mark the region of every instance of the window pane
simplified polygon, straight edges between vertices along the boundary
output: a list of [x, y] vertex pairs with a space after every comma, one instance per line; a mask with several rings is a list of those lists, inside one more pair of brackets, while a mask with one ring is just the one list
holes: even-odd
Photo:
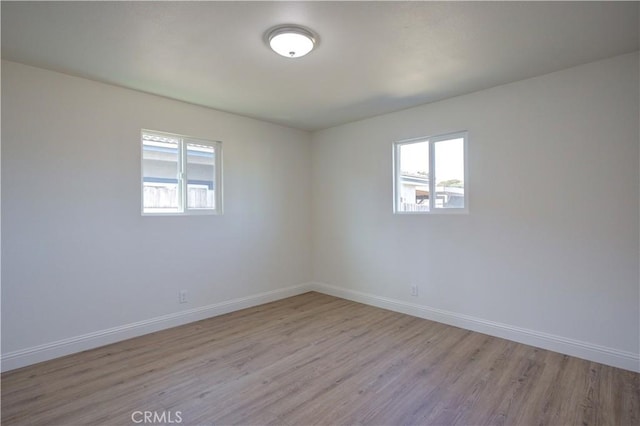
[[403, 144], [399, 146], [399, 160], [398, 193], [398, 203], [397, 210], [402, 212], [429, 211], [429, 142], [423, 142]]
[[215, 209], [215, 149], [211, 146], [202, 145], [195, 143], [187, 143], [187, 205], [189, 209]]
[[148, 213], [167, 212], [179, 212], [179, 205], [178, 173], [179, 169], [179, 139], [149, 134], [143, 134], [143, 210]]
[[465, 178], [464, 173], [464, 142], [463, 138], [454, 139], [435, 142], [434, 147], [435, 172], [436, 194], [434, 208], [464, 208], [464, 182]]

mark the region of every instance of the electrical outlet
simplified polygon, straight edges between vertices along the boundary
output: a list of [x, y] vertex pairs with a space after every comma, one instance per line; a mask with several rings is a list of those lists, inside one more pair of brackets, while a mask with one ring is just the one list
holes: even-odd
[[414, 296], [418, 296], [418, 286], [416, 285], [411, 285], [410, 290], [411, 295]]
[[178, 295], [179, 303], [187, 303], [187, 291], [185, 290], [180, 290]]

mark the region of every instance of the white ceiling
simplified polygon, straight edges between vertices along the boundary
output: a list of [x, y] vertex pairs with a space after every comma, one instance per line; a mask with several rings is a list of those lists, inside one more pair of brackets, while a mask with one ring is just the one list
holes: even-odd
[[[474, 91], [629, 52], [639, 49], [639, 2], [525, 2], [139, 2], [2, 2], [2, 58], [55, 70], [302, 129], [315, 130]], [[262, 37], [268, 28], [283, 23], [302, 24], [320, 35], [320, 46], [305, 58], [293, 59], [281, 58], [266, 47]]]

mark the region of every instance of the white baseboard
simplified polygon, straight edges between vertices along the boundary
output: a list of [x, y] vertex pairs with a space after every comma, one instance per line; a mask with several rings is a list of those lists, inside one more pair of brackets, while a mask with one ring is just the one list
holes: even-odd
[[302, 284], [295, 286], [279, 289], [187, 310], [133, 323], [94, 332], [44, 344], [3, 354], [0, 358], [2, 372], [11, 370], [44, 361], [98, 347], [161, 330], [216, 316], [293, 296], [311, 291], [311, 284]]
[[418, 317], [423, 318], [505, 339], [612, 366], [640, 373], [640, 354], [623, 351], [590, 343], [491, 321], [443, 310], [343, 288], [316, 282], [310, 284], [310, 289], [322, 293]]
[[0, 358], [2, 372], [94, 348], [165, 329], [290, 297], [310, 291], [314, 291], [394, 311], [451, 325], [573, 356], [640, 373], [640, 355], [632, 353], [550, 334], [508, 325], [452, 312], [334, 286], [317, 282], [313, 282], [248, 296], [175, 313], [61, 340], [3, 354]]

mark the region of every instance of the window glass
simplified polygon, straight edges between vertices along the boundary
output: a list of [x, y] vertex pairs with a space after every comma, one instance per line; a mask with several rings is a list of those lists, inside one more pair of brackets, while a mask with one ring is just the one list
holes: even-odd
[[466, 175], [465, 170], [465, 162], [466, 132], [460, 132], [455, 134], [438, 136], [429, 138], [394, 143], [394, 213], [426, 213], [438, 211], [466, 211], [467, 207], [465, 184]]
[[400, 211], [429, 211], [429, 142], [417, 142], [405, 144], [399, 146], [399, 158], [400, 170], [399, 181]]
[[142, 214], [220, 214], [222, 201], [220, 185], [221, 181], [221, 142], [216, 142], [190, 138], [153, 131], [142, 131]]
[[151, 135], [143, 135], [143, 189], [144, 207], [146, 212], [179, 212], [179, 187], [178, 183], [179, 163], [179, 141], [174, 138], [164, 138]]
[[434, 177], [436, 188], [435, 208], [464, 208], [464, 182], [465, 178], [464, 173], [464, 141], [461, 137], [456, 139], [445, 140], [434, 143], [435, 167], [435, 173]]
[[202, 145], [194, 143], [187, 143], [187, 205], [189, 209], [215, 209], [215, 189], [214, 185], [215, 179], [215, 152], [214, 147]]

